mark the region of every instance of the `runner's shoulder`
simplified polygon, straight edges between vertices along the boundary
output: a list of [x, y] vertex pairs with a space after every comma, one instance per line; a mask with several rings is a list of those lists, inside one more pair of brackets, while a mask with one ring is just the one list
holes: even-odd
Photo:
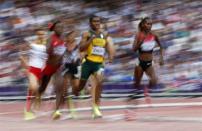
[[89, 31], [85, 31], [82, 33], [82, 37], [85, 38], [89, 37], [90, 36], [90, 32]]

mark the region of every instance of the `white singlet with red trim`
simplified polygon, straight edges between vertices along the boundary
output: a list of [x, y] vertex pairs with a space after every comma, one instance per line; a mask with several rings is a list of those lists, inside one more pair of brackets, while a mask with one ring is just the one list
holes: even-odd
[[30, 52], [29, 55], [30, 53], [29, 62], [29, 66], [35, 67], [38, 68], [43, 68], [45, 65], [47, 57], [46, 48], [46, 46], [45, 45], [41, 45], [33, 43], [29, 46], [31, 46]]
[[141, 45], [141, 51], [152, 51], [154, 48], [156, 44], [155, 37], [152, 35], [150, 35], [146, 37]]

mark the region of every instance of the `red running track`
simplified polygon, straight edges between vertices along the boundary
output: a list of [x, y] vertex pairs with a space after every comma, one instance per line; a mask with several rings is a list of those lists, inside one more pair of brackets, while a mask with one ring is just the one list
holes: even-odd
[[[202, 131], [202, 98], [152, 98], [151, 101], [154, 106], [145, 107], [134, 109], [129, 110], [121, 108], [128, 104], [135, 106], [137, 102], [139, 106], [147, 104], [144, 99], [140, 99], [137, 101], [133, 100], [129, 104], [122, 100], [102, 100], [102, 106], [109, 107], [120, 106], [120, 109], [110, 110], [102, 110], [104, 118], [96, 119], [92, 119], [90, 110], [77, 113], [79, 119], [75, 120], [71, 119], [67, 119], [68, 112], [63, 112], [63, 117], [59, 120], [55, 121], [51, 119], [51, 111], [54, 105], [54, 101], [47, 101], [43, 102], [41, 109], [36, 113], [39, 117], [31, 121], [23, 121], [23, 110], [25, 102], [23, 101], [4, 102], [0, 102], [0, 121], [1, 131], [65, 131], [127, 131], [136, 131], [134, 130], [143, 131]], [[90, 101], [82, 100], [80, 102], [76, 102], [77, 107], [83, 109], [86, 107], [90, 107]], [[187, 102], [188, 106], [185, 106]], [[168, 104], [172, 104], [167, 107]], [[158, 107], [162, 105], [162, 107]]]

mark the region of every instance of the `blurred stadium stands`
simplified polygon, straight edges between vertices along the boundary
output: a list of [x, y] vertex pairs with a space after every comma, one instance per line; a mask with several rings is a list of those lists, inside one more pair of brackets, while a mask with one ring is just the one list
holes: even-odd
[[[133, 70], [137, 54], [132, 51], [132, 45], [137, 28], [138, 23], [140, 19], [146, 16], [150, 16], [153, 20], [153, 31], [159, 35], [162, 44], [165, 49], [165, 64], [162, 68], [158, 64], [158, 49], [155, 50], [154, 57], [156, 73], [158, 74], [159, 84], [150, 91], [163, 94], [182, 93], [194, 95], [202, 95], [202, 0], [147, 0], [114, 0], [110, 1], [88, 0], [20, 0], [0, 0], [0, 73], [0, 96], [22, 96], [26, 95], [27, 81], [25, 73], [21, 67], [19, 59], [20, 49], [27, 44], [26, 39], [34, 36], [34, 30], [39, 27], [47, 28], [48, 23], [55, 19], [63, 19], [66, 23], [66, 31], [71, 30], [73, 28], [81, 32], [88, 29], [88, 19], [91, 14], [95, 14], [103, 18], [103, 27], [109, 32], [113, 39], [117, 51], [114, 63], [109, 66], [107, 63], [105, 73], [106, 77], [103, 89], [103, 94], [116, 93], [128, 93], [134, 90], [132, 87], [133, 75]], [[148, 83], [146, 75], [143, 78], [143, 85]]]

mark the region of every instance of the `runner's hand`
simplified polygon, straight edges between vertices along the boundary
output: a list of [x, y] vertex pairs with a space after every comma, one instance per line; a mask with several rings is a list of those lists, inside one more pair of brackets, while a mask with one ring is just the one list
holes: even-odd
[[159, 64], [160, 66], [164, 65], [164, 62], [163, 57], [160, 57]]
[[109, 62], [110, 64], [113, 63], [113, 59], [109, 59]]
[[112, 64], [113, 62], [113, 60], [111, 59], [107, 59], [105, 63], [108, 64]]

